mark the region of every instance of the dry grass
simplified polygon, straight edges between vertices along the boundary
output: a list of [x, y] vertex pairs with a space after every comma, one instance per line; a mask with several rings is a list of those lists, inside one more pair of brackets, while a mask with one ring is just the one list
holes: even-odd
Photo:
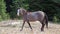
[[41, 29], [41, 24], [38, 22], [30, 22], [32, 26], [33, 29], [32, 32], [28, 25], [26, 22], [23, 30], [24, 31], [20, 31], [22, 24], [22, 20], [10, 20], [8, 21], [0, 22], [0, 34], [60, 34], [60, 25], [56, 24], [49, 23], [49, 27], [48, 30], [45, 26], [44, 32], [41, 32], [40, 27]]

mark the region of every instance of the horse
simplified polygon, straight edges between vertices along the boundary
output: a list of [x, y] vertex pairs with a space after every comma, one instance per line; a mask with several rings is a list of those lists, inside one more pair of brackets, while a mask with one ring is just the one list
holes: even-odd
[[35, 22], [33, 21], [38, 21], [42, 24], [41, 29], [41, 31], [44, 31], [44, 28], [45, 24], [47, 29], [48, 27], [48, 16], [46, 15], [47, 14], [42, 11], [29, 12], [25, 9], [23, 8], [21, 8], [17, 10], [17, 14], [18, 16], [22, 16], [23, 18], [23, 22], [22, 27], [20, 31], [22, 31], [24, 26], [25, 22], [27, 22], [31, 30], [33, 30], [30, 24], [31, 21]]

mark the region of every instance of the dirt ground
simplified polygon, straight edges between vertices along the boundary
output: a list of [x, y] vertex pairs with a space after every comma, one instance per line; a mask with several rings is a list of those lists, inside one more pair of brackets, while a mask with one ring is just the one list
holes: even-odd
[[22, 20], [7, 20], [9, 21], [4, 21], [0, 22], [0, 34], [60, 34], [60, 24], [54, 24], [49, 22], [49, 26], [48, 29], [45, 27], [43, 32], [41, 32], [40, 27], [41, 29], [41, 25], [38, 21], [34, 22], [30, 22], [33, 29], [33, 30], [30, 29], [28, 24], [26, 23], [25, 22], [24, 28], [21, 32], [20, 30], [23, 22]]

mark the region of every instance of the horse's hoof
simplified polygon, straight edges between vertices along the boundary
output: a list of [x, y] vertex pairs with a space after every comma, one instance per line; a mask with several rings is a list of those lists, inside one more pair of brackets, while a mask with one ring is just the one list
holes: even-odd
[[42, 33], [44, 30], [41, 29]]
[[23, 29], [19, 30], [22, 31], [22, 30]]
[[30, 30], [33, 31], [33, 29]]
[[47, 29], [49, 28], [47, 27], [46, 27]]
[[47, 28], [48, 30], [48, 27]]
[[41, 32], [44, 32], [44, 30], [41, 30]]

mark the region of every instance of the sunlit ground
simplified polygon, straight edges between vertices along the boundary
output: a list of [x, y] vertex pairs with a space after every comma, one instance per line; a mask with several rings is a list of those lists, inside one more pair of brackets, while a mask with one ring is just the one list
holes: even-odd
[[28, 24], [26, 23], [25, 22], [24, 28], [21, 32], [20, 30], [23, 22], [21, 21], [23, 20], [10, 20], [6, 21], [0, 22], [0, 34], [60, 34], [60, 25], [59, 24], [55, 24], [49, 23], [49, 25], [48, 29], [45, 27], [43, 32], [41, 32], [40, 27], [41, 29], [41, 24], [38, 22], [30, 22], [33, 29], [33, 30], [30, 29]]

